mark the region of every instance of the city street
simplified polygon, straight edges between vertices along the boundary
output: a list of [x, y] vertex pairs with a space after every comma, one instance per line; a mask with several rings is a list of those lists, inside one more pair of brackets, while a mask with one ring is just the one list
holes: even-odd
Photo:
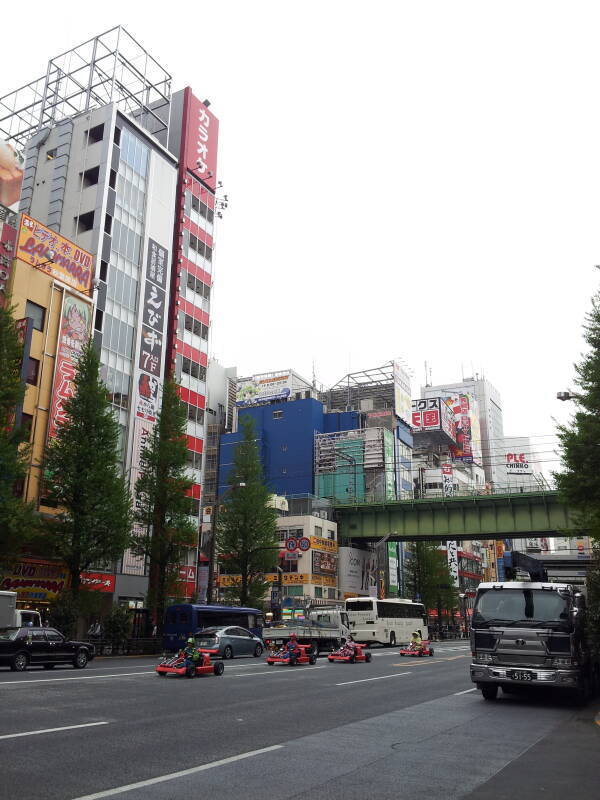
[[19, 673], [0, 670], [0, 759], [2, 764], [1, 799], [89, 800], [106, 797], [152, 800], [186, 797], [301, 798], [416, 798], [527, 799], [542, 791], [545, 797], [594, 797], [600, 726], [594, 722], [600, 701], [582, 709], [557, 698], [504, 695], [495, 703], [484, 702], [468, 680], [469, 649], [467, 642], [440, 643], [433, 658], [401, 658], [396, 650], [374, 649], [371, 664], [331, 664], [321, 657], [316, 666], [268, 667], [262, 659], [237, 659], [226, 663], [224, 677], [157, 678], [154, 658], [100, 659], [81, 672], [68, 667]]

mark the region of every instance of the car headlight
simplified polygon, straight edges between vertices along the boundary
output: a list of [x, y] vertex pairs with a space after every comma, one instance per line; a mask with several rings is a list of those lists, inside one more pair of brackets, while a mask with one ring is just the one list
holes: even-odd
[[552, 659], [552, 667], [569, 667], [573, 666], [577, 663], [574, 659], [567, 657], [556, 657]]
[[475, 653], [474, 657], [475, 663], [491, 663], [493, 660], [493, 655], [488, 653]]

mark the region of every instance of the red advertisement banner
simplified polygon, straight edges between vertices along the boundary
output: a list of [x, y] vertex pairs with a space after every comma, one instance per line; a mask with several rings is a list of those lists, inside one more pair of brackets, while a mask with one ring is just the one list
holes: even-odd
[[217, 154], [219, 121], [206, 106], [195, 97], [188, 87], [185, 91], [185, 99], [187, 106], [187, 128], [184, 133], [185, 165], [191, 171], [212, 190], [216, 190]]
[[115, 575], [95, 572], [82, 572], [80, 575], [81, 589], [111, 593], [115, 591]]

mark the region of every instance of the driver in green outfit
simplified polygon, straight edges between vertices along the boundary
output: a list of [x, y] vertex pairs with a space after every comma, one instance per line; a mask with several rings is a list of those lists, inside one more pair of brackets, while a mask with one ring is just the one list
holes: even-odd
[[195, 674], [195, 670], [200, 656], [194, 638], [190, 637], [187, 641], [187, 644], [183, 652], [185, 659], [185, 663], [187, 670], [193, 674]]

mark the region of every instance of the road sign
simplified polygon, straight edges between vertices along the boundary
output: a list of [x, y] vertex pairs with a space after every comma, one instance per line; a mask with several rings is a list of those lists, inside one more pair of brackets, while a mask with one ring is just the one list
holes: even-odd
[[277, 604], [279, 601], [279, 590], [277, 589], [272, 589], [271, 592], [271, 603]]
[[285, 560], [290, 561], [297, 561], [299, 558], [299, 553], [297, 552], [287, 552], [285, 555]]
[[310, 539], [306, 537], [303, 537], [298, 540], [298, 546], [300, 550], [305, 551], [309, 550], [310, 546]]
[[293, 537], [289, 537], [285, 542], [286, 548], [289, 552], [292, 552], [296, 550], [298, 545], [297, 540], [297, 539]]

